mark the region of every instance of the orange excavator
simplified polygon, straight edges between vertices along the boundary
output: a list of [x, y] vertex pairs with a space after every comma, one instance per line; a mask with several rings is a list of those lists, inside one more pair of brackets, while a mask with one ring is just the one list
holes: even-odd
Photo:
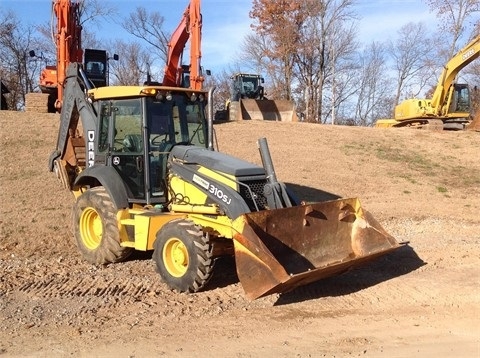
[[[202, 89], [204, 78], [201, 66], [201, 40], [202, 18], [200, 10], [201, 0], [191, 0], [184, 12], [182, 19], [178, 26], [172, 35], [168, 45], [167, 60], [162, 85], [165, 86], [191, 88], [191, 89], [198, 90]], [[184, 48], [190, 38], [190, 65], [181, 65]]]
[[[81, 38], [82, 27], [80, 20], [80, 10], [81, 2], [66, 0], [54, 0], [52, 3], [52, 19], [54, 14], [57, 20], [56, 25], [56, 33], [52, 34], [56, 48], [56, 65], [47, 65], [40, 75], [39, 87], [42, 93], [48, 96], [47, 99], [48, 112], [60, 112], [62, 105], [67, 67], [72, 63], [77, 63], [82, 64], [84, 56], [85, 60], [84, 67], [88, 77], [96, 87], [105, 86], [107, 81], [107, 51], [101, 50], [85, 49], [85, 55], [82, 49]], [[30, 50], [30, 56], [35, 58], [35, 52]], [[55, 28], [52, 24], [52, 30]]]

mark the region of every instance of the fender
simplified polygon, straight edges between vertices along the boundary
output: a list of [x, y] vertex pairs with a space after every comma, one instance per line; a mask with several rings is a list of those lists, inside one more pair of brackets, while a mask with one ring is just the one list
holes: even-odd
[[114, 168], [105, 166], [94, 166], [87, 168], [79, 174], [75, 181], [74, 186], [88, 185], [94, 179], [100, 182], [102, 186], [104, 186], [109, 194], [117, 209], [127, 208], [129, 206], [127, 189], [120, 176]]

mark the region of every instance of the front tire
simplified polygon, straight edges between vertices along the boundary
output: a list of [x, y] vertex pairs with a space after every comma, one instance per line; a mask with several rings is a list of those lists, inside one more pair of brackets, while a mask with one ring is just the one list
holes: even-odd
[[181, 292], [197, 292], [205, 286], [212, 274], [214, 261], [212, 257], [212, 246], [202, 232], [193, 222], [182, 219], [173, 220], [162, 227], [157, 234], [154, 249], [153, 258], [156, 264], [157, 269], [163, 280], [169, 287]]
[[104, 187], [95, 187], [88, 190], [79, 197], [76, 202], [73, 211], [73, 215], [74, 233], [77, 245], [83, 256], [87, 261], [93, 264], [106, 264], [125, 260], [131, 253], [134, 249], [121, 246], [120, 234], [116, 215], [117, 211], [108, 193]]

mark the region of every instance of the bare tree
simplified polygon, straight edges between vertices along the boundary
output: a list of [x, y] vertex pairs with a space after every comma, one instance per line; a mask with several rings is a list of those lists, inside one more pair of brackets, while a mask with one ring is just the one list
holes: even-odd
[[[304, 1], [297, 0], [288, 2], [271, 0], [254, 0], [250, 16], [256, 22], [252, 25], [261, 41], [249, 41], [248, 45], [255, 49], [249, 51], [269, 61], [261, 65], [269, 65], [274, 79], [276, 74], [281, 73], [282, 77], [278, 82], [285, 89], [283, 98], [291, 99], [294, 91], [299, 97], [299, 101], [305, 109], [307, 121], [325, 122], [329, 117], [334, 119], [334, 108], [344, 100], [340, 97], [335, 96], [335, 88], [342, 89], [341, 93], [351, 93], [345, 86], [348, 80], [343, 84], [334, 82], [336, 77], [339, 81], [342, 77], [341, 70], [346, 68], [345, 64], [350, 53], [355, 51], [354, 34], [353, 28], [346, 24], [355, 17], [351, 10], [354, 0], [330, 0], [316, 1], [312, 0]], [[291, 86], [296, 86], [302, 90], [295, 89]], [[339, 73], [334, 76], [335, 70]], [[350, 76], [345, 75], [345, 80]], [[328, 104], [324, 105], [326, 99]]]
[[228, 70], [224, 70], [220, 73], [212, 76], [207, 77], [204, 83], [204, 88], [211, 88], [215, 87], [215, 93], [213, 106], [214, 108], [214, 113], [226, 110], [226, 102], [230, 97], [231, 77], [234, 72], [239, 72], [232, 69]]
[[[445, 45], [441, 47], [444, 49], [444, 57], [447, 61], [458, 51], [461, 46], [459, 43], [460, 38], [466, 33], [472, 33], [475, 27], [478, 27], [480, 8], [480, 0], [425, 0], [431, 11], [436, 13], [440, 21], [440, 30], [442, 34], [442, 41]], [[450, 37], [450, 41], [445, 41], [447, 33]], [[473, 21], [469, 23], [470, 18]]]
[[236, 66], [248, 69], [254, 73], [264, 75], [266, 83], [264, 84], [265, 90], [265, 96], [277, 99], [283, 99], [288, 97], [284, 83], [283, 71], [279, 70], [283, 67], [280, 61], [276, 58], [271, 56], [274, 52], [271, 41], [269, 41], [269, 37], [264, 35], [255, 33], [246, 36], [241, 47], [241, 53], [239, 57], [239, 62], [235, 64]]
[[[109, 67], [109, 75], [111, 84], [118, 85], [139, 85], [147, 80], [147, 74], [150, 70], [150, 65], [152, 61], [151, 54], [143, 49], [138, 42], [125, 42], [118, 39], [112, 46], [115, 50], [116, 53], [122, 54], [117, 61], [110, 62]], [[155, 78], [158, 74], [148, 73]]]
[[423, 90], [428, 80], [432, 78], [432, 63], [431, 59], [435, 57], [433, 49], [431, 45], [432, 42], [428, 35], [428, 31], [423, 23], [413, 23], [411, 22], [401, 27], [398, 33], [398, 37], [396, 41], [389, 41], [388, 46], [388, 52], [393, 60], [393, 68], [396, 75], [396, 88], [394, 100], [395, 105], [399, 103], [402, 94], [406, 97], [416, 97]]
[[391, 85], [392, 81], [385, 75], [388, 71], [386, 63], [386, 53], [385, 46], [380, 43], [372, 42], [363, 52], [360, 56], [358, 64], [358, 72], [359, 70], [357, 100], [355, 108], [355, 124], [365, 126], [371, 125], [379, 118], [391, 115], [391, 108], [389, 96], [391, 92]]
[[24, 106], [26, 93], [33, 91], [39, 71], [39, 64], [29, 61], [28, 52], [35, 40], [34, 35], [34, 29], [29, 26], [24, 26], [13, 12], [7, 12], [0, 17], [0, 73], [1, 79], [8, 88], [10, 92], [8, 99], [8, 107], [11, 109], [20, 109]]
[[306, 120], [324, 123], [328, 121], [335, 122], [336, 110], [340, 104], [345, 101], [343, 95], [347, 96], [352, 91], [347, 89], [349, 82], [351, 66], [351, 54], [356, 52], [355, 31], [352, 25], [355, 15], [350, 9], [354, 1], [346, 0], [328, 0], [320, 2], [308, 1], [303, 4], [302, 9], [306, 15], [299, 33], [297, 49], [295, 56], [295, 64], [297, 72], [298, 85], [306, 89], [304, 95]]
[[100, 29], [102, 28], [102, 24], [101, 20], [105, 20], [107, 21], [118, 14], [118, 10], [112, 2], [108, 2], [99, 0], [77, 0], [80, 4], [80, 14], [81, 24], [83, 28], [87, 24], [95, 25], [96, 27]]
[[269, 46], [264, 48], [265, 51], [264, 56], [274, 60], [270, 62], [269, 66], [275, 66], [277, 72], [282, 74], [283, 77], [281, 82], [283, 98], [291, 100], [291, 85], [293, 81], [294, 59], [298, 41], [299, 29], [301, 28], [305, 14], [301, 10], [302, 1], [297, 0], [287, 1], [263, 0], [253, 0], [252, 9], [249, 16], [254, 20], [252, 27], [261, 38], [264, 43], [270, 42]]
[[150, 48], [154, 60], [159, 60], [162, 64], [166, 63], [170, 34], [162, 30], [164, 19], [158, 12], [147, 11], [144, 7], [139, 7], [122, 22], [122, 26], [131, 34], [147, 43]]

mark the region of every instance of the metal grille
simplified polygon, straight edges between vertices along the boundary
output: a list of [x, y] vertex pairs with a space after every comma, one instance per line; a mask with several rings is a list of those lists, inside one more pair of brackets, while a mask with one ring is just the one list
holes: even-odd
[[258, 210], [262, 210], [266, 209], [267, 201], [264, 195], [263, 196], [264, 191], [264, 187], [267, 182], [266, 180], [252, 180], [250, 181], [243, 181], [240, 186], [240, 194], [244, 199], [251, 211], [257, 211], [255, 204], [256, 203]]

